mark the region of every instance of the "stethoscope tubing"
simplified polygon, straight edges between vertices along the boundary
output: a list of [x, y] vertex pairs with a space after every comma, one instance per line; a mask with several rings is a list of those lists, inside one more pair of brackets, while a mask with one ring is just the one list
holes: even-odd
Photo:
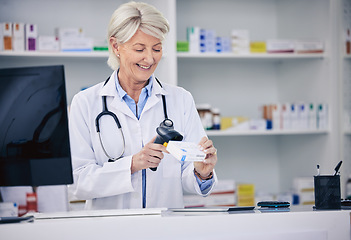
[[110, 160], [114, 161], [118, 160], [123, 155], [125, 151], [125, 138], [123, 134], [123, 132], [121, 128], [119, 128], [120, 132], [122, 136], [123, 142], [123, 148], [121, 153], [119, 157], [115, 158], [111, 157], [107, 152], [103, 145], [101, 135], [99, 130], [98, 134], [100, 143], [103, 150], [105, 154], [109, 159], [110, 162]]
[[[102, 148], [105, 154], [109, 159], [109, 161], [115, 161], [121, 158], [123, 155], [125, 151], [125, 139], [120, 122], [119, 122], [118, 118], [113, 112], [109, 111], [107, 107], [106, 96], [103, 96], [102, 99], [103, 111], [99, 114], [98, 115], [95, 120], [96, 130], [98, 134], [99, 140]], [[105, 115], [111, 116], [114, 120], [117, 126], [120, 131], [123, 141], [123, 148], [121, 153], [118, 157], [114, 158], [109, 155], [104, 147], [101, 136], [99, 120], [100, 120], [102, 116], [106, 116]], [[165, 114], [165, 119], [163, 122], [163, 124], [167, 125], [171, 124], [173, 127], [173, 123], [172, 120], [168, 119], [167, 112], [166, 102], [165, 97], [166, 96], [162, 95], [163, 106], [164, 116]], [[108, 82], [110, 78], [109, 78], [105, 81], [104, 86], [105, 86], [107, 82]], [[161, 87], [162, 89], [162, 86], [156, 77], [156, 80]], [[170, 123], [167, 122], [170, 121]]]
[[[103, 96], [103, 111], [99, 114], [98, 115], [95, 120], [96, 130], [98, 134], [99, 140], [102, 148], [105, 154], [109, 159], [110, 162], [110, 160], [114, 161], [118, 160], [124, 154], [125, 150], [125, 139], [120, 122], [119, 121], [119, 120], [115, 114], [107, 109], [106, 98], [106, 96]], [[104, 116], [106, 115], [111, 116], [114, 120], [117, 126], [120, 131], [123, 141], [123, 146], [121, 154], [117, 157], [115, 158], [110, 156], [107, 152], [103, 144], [101, 136], [100, 129], [99, 121], [103, 115]]]

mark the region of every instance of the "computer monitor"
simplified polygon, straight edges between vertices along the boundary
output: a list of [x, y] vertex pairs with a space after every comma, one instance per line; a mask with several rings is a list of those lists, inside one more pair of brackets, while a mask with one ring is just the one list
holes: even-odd
[[60, 185], [73, 183], [68, 127], [66, 95], [64, 71], [64, 66], [44, 66], [42, 67], [31, 67], [0, 69], [0, 186], [29, 186]]

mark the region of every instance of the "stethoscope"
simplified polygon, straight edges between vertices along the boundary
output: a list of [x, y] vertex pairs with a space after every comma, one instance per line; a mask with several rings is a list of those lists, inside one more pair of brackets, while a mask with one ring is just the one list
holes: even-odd
[[[96, 130], [98, 134], [100, 143], [104, 153], [109, 159], [109, 163], [117, 160], [122, 157], [125, 151], [125, 138], [122, 129], [121, 125], [117, 116], [112, 112], [108, 110], [106, 100], [106, 96], [102, 96], [102, 113], [98, 114], [95, 120], [96, 128]], [[123, 141], [123, 147], [121, 153], [118, 157], [113, 157], [108, 154], [103, 144], [100, 131], [100, 126], [99, 122], [102, 116], [111, 116], [114, 120], [121, 134]], [[173, 122], [172, 120], [168, 118], [167, 112], [165, 95], [162, 95], [163, 108], [164, 114], [165, 119], [162, 121], [160, 125], [161, 125], [172, 128], [173, 126]], [[110, 77], [105, 81], [104, 86], [106, 85], [110, 78]], [[162, 88], [161, 84], [157, 78], [155, 78], [158, 83], [161, 87]]]

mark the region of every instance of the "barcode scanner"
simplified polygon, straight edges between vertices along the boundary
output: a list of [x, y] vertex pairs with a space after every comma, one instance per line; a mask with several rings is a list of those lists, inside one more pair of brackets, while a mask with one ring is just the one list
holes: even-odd
[[[183, 140], [183, 136], [178, 132], [175, 129], [174, 131], [173, 121], [167, 118], [165, 120], [161, 122], [160, 126], [156, 128], [157, 136], [154, 142], [154, 143], [161, 144], [165, 146], [167, 146], [167, 145], [170, 140], [175, 141], [181, 141]], [[157, 170], [157, 166], [156, 168], [149, 168], [153, 171], [155, 171]]]

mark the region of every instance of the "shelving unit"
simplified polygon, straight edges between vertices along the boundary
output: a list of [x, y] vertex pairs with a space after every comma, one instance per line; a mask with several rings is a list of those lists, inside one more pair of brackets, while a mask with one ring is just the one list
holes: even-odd
[[[340, 45], [339, 49], [340, 57], [339, 63], [340, 79], [340, 124], [341, 128], [340, 133], [340, 151], [342, 154], [343, 165], [342, 174], [342, 179], [344, 183], [346, 182], [348, 177], [351, 176], [351, 125], [347, 119], [347, 115], [351, 116], [351, 54], [346, 54], [346, 33], [347, 29], [351, 29], [351, 0], [341, 0], [339, 4], [342, 13], [338, 17], [339, 23], [338, 28], [338, 34], [340, 37], [339, 41]], [[341, 189], [345, 192], [346, 197], [346, 189], [345, 187]]]
[[[264, 104], [280, 102], [326, 102], [329, 107], [329, 129], [321, 131], [255, 131], [250, 132], [208, 131], [208, 135], [214, 142], [218, 150], [219, 161], [216, 170], [220, 179], [234, 179], [238, 182], [255, 183], [257, 192], [276, 193], [290, 191], [293, 179], [297, 177], [313, 176], [316, 171], [316, 165], [321, 164], [321, 173], [330, 174], [340, 159], [340, 141], [346, 144], [351, 135], [340, 128], [340, 88], [334, 83], [340, 79], [338, 64], [340, 60], [349, 61], [351, 57], [342, 55], [338, 49], [338, 18], [341, 14], [341, 0], [216, 0], [146, 0], [161, 10], [170, 22], [171, 30], [165, 43], [166, 55], [159, 65], [156, 73], [160, 80], [181, 86], [190, 91], [197, 103], [207, 102], [221, 109], [221, 116], [242, 116], [259, 117], [258, 108]], [[0, 3], [0, 21], [13, 21], [37, 23], [39, 28], [39, 34], [52, 36], [54, 27], [82, 27], [86, 35], [95, 38], [105, 38], [107, 25], [112, 12], [125, 0], [107, 0], [102, 2], [91, 0], [87, 1], [82, 5], [80, 1], [69, 1], [13, 0]], [[176, 53], [176, 40], [185, 40], [187, 26], [197, 26], [215, 30], [219, 36], [229, 36], [232, 29], [249, 29], [252, 41], [277, 38], [286, 39], [313, 39], [325, 41], [325, 54], [253, 54], [245, 55], [223, 54], [200, 54]], [[108, 54], [104, 52], [83, 53], [16, 53], [0, 52], [0, 66], [6, 67], [63, 64], [65, 66], [68, 95], [68, 103], [80, 89], [102, 81], [112, 73], [106, 63]]]
[[[221, 109], [221, 116], [245, 116], [253, 118], [260, 117], [259, 109], [263, 104], [293, 102], [326, 102], [329, 107], [329, 129], [321, 131], [245, 131], [241, 132], [225, 131], [207, 131], [208, 136], [213, 140], [218, 150], [219, 161], [216, 170], [220, 178], [230, 178], [240, 182], [255, 183], [257, 192], [271, 193], [275, 194], [290, 191], [295, 177], [312, 177], [316, 172], [316, 165], [321, 164], [322, 173], [327, 174], [333, 170], [340, 157], [338, 146], [339, 139], [338, 116], [338, 88], [334, 81], [338, 78], [336, 42], [333, 31], [339, 11], [336, 1], [324, 0], [320, 1], [286, 0], [281, 1], [269, 0], [262, 1], [226, 0], [211, 1], [177, 0], [177, 40], [186, 40], [186, 27], [193, 26], [215, 30], [218, 36], [230, 36], [231, 29], [249, 29], [251, 41], [259, 41], [276, 38], [285, 39], [312, 39], [325, 41], [325, 54], [255, 54], [241, 55], [217, 53], [177, 53], [178, 63], [178, 85], [182, 86], [193, 94], [196, 103], [208, 103]], [[213, 15], [213, 11], [219, 13], [213, 18], [207, 17]]]

